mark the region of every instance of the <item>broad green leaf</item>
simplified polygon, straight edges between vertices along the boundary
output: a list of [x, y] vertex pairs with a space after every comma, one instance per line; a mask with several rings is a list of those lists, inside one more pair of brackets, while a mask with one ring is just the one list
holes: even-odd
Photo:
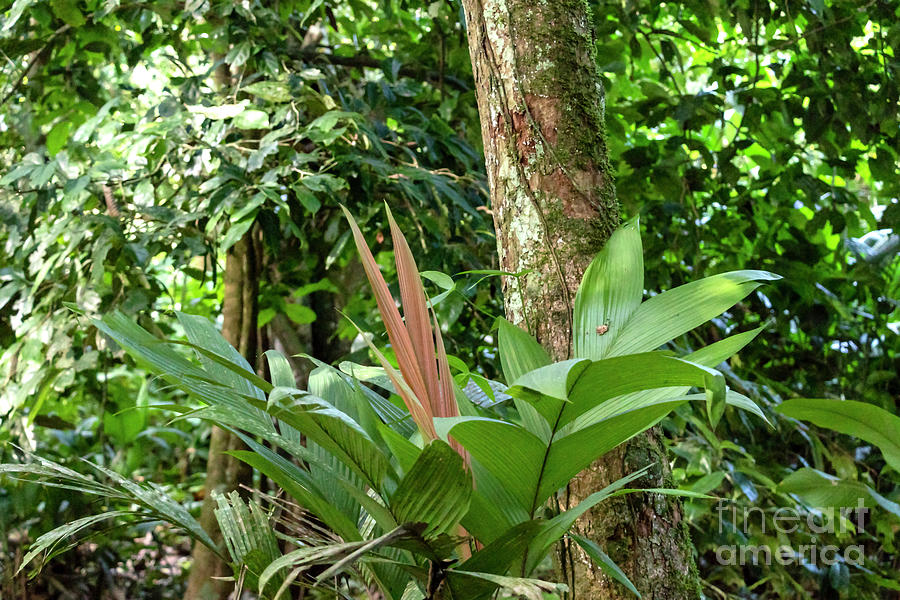
[[[568, 423], [612, 398], [641, 390], [679, 386], [695, 386], [713, 390], [724, 399], [724, 378], [718, 371], [681, 359], [657, 352], [651, 352], [606, 359], [594, 362], [575, 359], [554, 364], [528, 373], [519, 378], [507, 392], [516, 396], [521, 388], [537, 391], [539, 395], [524, 396], [524, 399], [533, 403], [538, 411], [557, 431]], [[569, 400], [564, 402], [560, 398]]]
[[441, 434], [445, 430], [468, 451], [474, 459], [495, 477], [511, 495], [518, 506], [529, 514], [533, 508], [538, 481], [541, 475], [541, 467], [546, 451], [546, 444], [523, 428], [517, 425], [502, 421], [477, 417], [460, 417], [449, 419], [436, 419], [436, 427]]
[[872, 404], [855, 401], [845, 401], [833, 399], [792, 399], [784, 402], [776, 408], [777, 412], [792, 418], [809, 421], [818, 426], [827, 428], [855, 437], [872, 444], [880, 449], [886, 461], [896, 472], [900, 473], [900, 417]]
[[46, 139], [46, 143], [48, 154], [52, 157], [59, 153], [65, 146], [67, 142], [69, 134], [73, 125], [71, 121], [67, 120], [62, 120], [53, 127], [47, 135]]
[[429, 271], [422, 271], [419, 273], [420, 277], [427, 279], [435, 284], [439, 287], [445, 290], [450, 290], [454, 289], [455, 285], [452, 278], [448, 275], [438, 271]]
[[[643, 390], [602, 402], [584, 413], [567, 426], [570, 431], [581, 429], [615, 414], [658, 403], [670, 398], [677, 398], [685, 395], [690, 390], [689, 386], [670, 387]], [[734, 335], [704, 347], [697, 351], [682, 357], [686, 360], [707, 367], [713, 368], [729, 358], [749, 343], [761, 332], [762, 328], [752, 330]], [[769, 424], [768, 420], [756, 404], [749, 399], [728, 389], [726, 396], [727, 403], [752, 412]]]
[[656, 424], [669, 413], [688, 399], [667, 402], [625, 413], [570, 434], [554, 442], [549, 451], [540, 484], [540, 490], [536, 497], [538, 506], [564, 485], [574, 476], [598, 458], [615, 447]]
[[613, 234], [585, 272], [574, 302], [574, 327], [573, 336], [575, 357], [599, 360], [606, 357], [610, 346], [620, 330], [634, 311], [641, 304], [644, 277], [642, 247], [638, 221], [636, 217]]
[[[512, 491], [476, 459], [471, 458], [471, 467], [476, 483], [476, 488], [471, 500], [471, 509], [462, 522], [467, 531], [483, 543], [491, 543], [517, 524], [530, 520], [531, 516], [525, 506], [513, 496]], [[492, 468], [497, 469], [496, 463]]]
[[416, 461], [400, 482], [389, 503], [391, 511], [398, 523], [426, 523], [425, 538], [452, 531], [469, 509], [472, 492], [472, 476], [465, 468], [462, 457], [445, 442], [436, 439], [426, 446]]
[[536, 392], [542, 397], [563, 401], [567, 400], [572, 387], [585, 370], [591, 365], [591, 361], [584, 359], [571, 359], [553, 363], [525, 373], [513, 381], [507, 393], [514, 396], [520, 394], [522, 388]]
[[286, 303], [284, 306], [284, 312], [293, 323], [300, 325], [312, 323], [316, 320], [317, 316], [315, 312], [305, 305], [293, 303]]
[[647, 466], [612, 483], [601, 490], [594, 492], [574, 507], [553, 517], [529, 543], [525, 573], [530, 573], [538, 566], [552, 546], [566, 534], [579, 517], [597, 504], [613, 495], [613, 493], [623, 489], [625, 485], [642, 477], [650, 467]]
[[511, 383], [526, 373], [551, 364], [551, 360], [546, 351], [530, 334], [510, 323], [501, 317], [498, 321], [498, 346], [501, 364], [506, 382]]
[[401, 471], [405, 473], [409, 471], [421, 453], [421, 449], [406, 438], [386, 425], [383, 424], [378, 426], [380, 434], [389, 448], [392, 455], [397, 461]]
[[292, 97], [287, 84], [282, 82], [272, 81], [261, 81], [252, 83], [241, 88], [245, 92], [275, 103], [288, 102]]
[[233, 118], [232, 122], [234, 126], [240, 129], [265, 129], [270, 127], [269, 117], [267, 113], [263, 111], [254, 109], [245, 109]]
[[269, 372], [273, 385], [277, 387], [294, 387], [296, 384], [293, 370], [287, 358], [278, 350], [265, 350], [264, 355], [267, 360]]
[[[660, 390], [648, 390], [646, 394], [642, 393], [629, 394], [609, 400], [600, 404], [592, 411], [590, 420], [577, 419], [561, 430], [557, 435], [558, 440], [577, 431], [616, 416], [639, 409], [665, 403], [688, 401], [707, 401], [706, 393], [674, 395], [668, 390], [676, 388], [665, 388]], [[768, 423], [762, 410], [751, 400], [745, 396], [732, 390], [725, 390], [725, 404], [753, 413]]]
[[104, 430], [117, 444], [124, 446], [131, 444], [146, 427], [148, 410], [147, 408], [148, 382], [144, 380], [134, 405], [115, 413], [106, 412], [103, 416], [103, 424]]
[[840, 507], [854, 508], [877, 506], [900, 518], [900, 505], [883, 497], [870, 487], [858, 481], [844, 480], [810, 468], [801, 468], [791, 474], [780, 482], [777, 489], [782, 493], [797, 495], [806, 503], [814, 507], [834, 510]]
[[651, 297], [634, 310], [617, 335], [611, 331], [616, 336], [608, 351], [610, 356], [616, 356], [651, 351], [695, 328], [723, 312], [741, 300], [758, 287], [762, 282], [780, 279], [777, 275], [764, 271], [745, 270], [730, 272], [709, 277], [683, 285]]

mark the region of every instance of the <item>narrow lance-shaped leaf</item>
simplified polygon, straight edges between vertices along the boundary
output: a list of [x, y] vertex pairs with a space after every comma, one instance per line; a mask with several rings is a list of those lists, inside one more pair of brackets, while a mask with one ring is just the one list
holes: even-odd
[[628, 319], [641, 302], [644, 280], [642, 246], [637, 217], [619, 229], [615, 231], [585, 272], [575, 298], [573, 342], [575, 357], [598, 360], [606, 357], [611, 345]]
[[[368, 279], [375, 295], [377, 305], [399, 364], [402, 370], [405, 365], [409, 372], [403, 372], [404, 378], [422, 410], [424, 410], [429, 418], [433, 415], [421, 400], [428, 397], [426, 385], [418, 369], [409, 369], [408, 366], [417, 364], [413, 343], [405, 326], [388, 287], [371, 252], [368, 247], [362, 234], [349, 212], [343, 208], [351, 228], [355, 243]], [[433, 439], [433, 433], [425, 423], [421, 411], [416, 406], [407, 406], [423, 434]]]
[[[419, 399], [403, 377], [401, 373], [396, 370], [390, 362], [367, 337], [363, 335], [364, 340], [381, 365], [385, 373], [388, 377], [394, 389], [404, 402], [419, 430], [426, 439], [436, 439], [437, 435], [434, 430], [433, 416]], [[362, 334], [362, 330], [351, 321], [358, 331]]]
[[60, 553], [54, 549], [64, 541], [72, 539], [76, 534], [85, 529], [105, 520], [128, 516], [134, 513], [126, 511], [111, 511], [78, 519], [65, 524], [39, 536], [31, 546], [28, 552], [22, 559], [21, 563], [16, 571], [16, 575], [44, 551], [48, 551], [50, 556]]
[[725, 273], [709, 277], [680, 286], [653, 296], [645, 301], [633, 311], [619, 332], [609, 332], [616, 337], [608, 349], [609, 356], [618, 356], [654, 350], [720, 314], [741, 300], [766, 281], [778, 280], [780, 276], [765, 271], [743, 270]]
[[608, 576], [619, 582], [638, 598], [642, 596], [627, 576], [609, 556], [603, 551], [601, 547], [592, 540], [576, 535], [570, 536], [585, 552], [598, 567]]
[[[407, 371], [417, 366], [425, 383], [428, 399], [441, 400], [441, 393], [439, 387], [434, 338], [428, 312], [425, 294], [414, 258], [406, 240], [396, 223], [389, 209], [386, 209], [394, 247], [394, 255], [405, 323], [412, 346], [412, 352], [417, 365], [400, 365], [405, 377]], [[435, 410], [435, 416], [451, 416], [439, 413]], [[433, 410], [443, 408], [439, 403]], [[439, 336], [439, 330], [434, 332]]]

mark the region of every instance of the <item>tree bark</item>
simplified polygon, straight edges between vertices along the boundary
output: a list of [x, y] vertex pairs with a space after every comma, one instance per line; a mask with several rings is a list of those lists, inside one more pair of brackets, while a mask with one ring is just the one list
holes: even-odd
[[[222, 336], [245, 357], [253, 368], [257, 369], [258, 337], [257, 318], [258, 314], [259, 264], [251, 229], [227, 252], [224, 275], [223, 322]], [[246, 464], [224, 453], [231, 450], [245, 449], [237, 435], [214, 426], [211, 434], [203, 502], [199, 522], [217, 544], [221, 544], [223, 540], [214, 512], [213, 492], [226, 493], [250, 482], [252, 471]], [[231, 569], [203, 544], [195, 543], [192, 554], [192, 563], [184, 600], [224, 600], [234, 588], [233, 582], [212, 579], [232, 575]]]
[[[605, 138], [603, 88], [595, 66], [592, 20], [585, 0], [463, 0], [479, 110], [501, 269], [513, 273], [529, 270], [524, 276], [503, 278], [503, 290], [507, 319], [529, 330], [557, 361], [570, 357], [573, 301], [584, 270], [620, 222]], [[646, 598], [683, 599], [700, 597], [699, 582], [680, 502], [666, 495], [644, 495], [600, 505], [577, 523], [578, 532], [598, 542], [625, 571]], [[669, 479], [667, 462], [655, 429], [600, 459], [571, 485], [565, 499], [569, 506], [620, 477], [651, 462], [659, 466], [643, 483], [648, 487], [662, 487]], [[563, 572], [577, 598], [628, 598], [631, 594], [597, 570], [577, 547], [564, 549]]]

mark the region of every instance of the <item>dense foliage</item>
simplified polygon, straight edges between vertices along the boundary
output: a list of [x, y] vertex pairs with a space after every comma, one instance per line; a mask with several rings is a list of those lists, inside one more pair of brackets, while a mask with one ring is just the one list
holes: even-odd
[[[190, 334], [174, 311], [218, 319], [222, 311], [226, 254], [249, 243], [259, 284], [256, 313], [261, 348], [309, 354], [330, 364], [374, 362], [376, 349], [394, 359], [339, 205], [356, 215], [388, 282], [396, 279], [382, 203], [390, 205], [412, 248], [443, 331], [457, 384], [485, 390], [504, 374], [497, 356], [499, 303], [494, 242], [480, 154], [480, 129], [460, 7], [454, 2], [305, 0], [270, 2], [190, 1], [15, 0], [2, 8], [0, 86], [0, 349], [0, 459], [6, 463], [34, 453], [111, 486], [122, 476], [161, 484], [174, 499], [195, 510], [203, 484], [209, 431], [190, 418], [171, 422], [151, 405], [195, 406], [182, 391], [150, 377], [87, 319], [116, 311], [165, 339]], [[874, 597], [897, 588], [898, 469], [891, 448], [900, 392], [898, 138], [900, 12], [892, 2], [592, 2], [599, 71], [606, 82], [608, 143], [624, 214], [642, 217], [646, 292], [653, 293], [728, 271], [758, 267], [784, 276], [666, 347], [682, 355], [763, 325], [758, 339], [720, 367], [730, 387], [759, 403], [771, 424], [730, 410], [714, 431], [703, 411], [686, 403], [663, 422], [681, 489], [731, 499], [737, 511], [760, 506], [767, 515], [723, 530], [714, 500], [691, 499], [687, 512], [708, 597]], [[178, 596], [184, 541], [178, 532], [152, 522], [106, 532], [94, 524], [96, 552], [82, 544], [82, 572], [51, 561], [29, 586], [34, 595], [54, 588], [53, 580], [90, 598], [106, 587], [125, 589], [128, 597]], [[851, 497], [864, 497], [870, 510], [865, 531], [818, 535], [819, 544], [864, 546], [865, 563], [722, 565], [715, 554], [724, 545], [799, 545], [815, 537], [807, 526], [789, 540], [773, 533], [775, 511], [787, 507], [806, 516]], [[12, 576], [34, 539], [57, 526], [99, 512], [89, 498], [7, 477], [0, 480], [0, 597], [24, 598], [25, 572]], [[851, 418], [796, 404], [798, 397], [852, 400], [876, 432], [847, 425]], [[313, 386], [308, 363], [291, 357], [297, 387]], [[270, 477], [257, 475], [253, 484], [265, 491]], [[83, 458], [109, 470], [98, 474]]]

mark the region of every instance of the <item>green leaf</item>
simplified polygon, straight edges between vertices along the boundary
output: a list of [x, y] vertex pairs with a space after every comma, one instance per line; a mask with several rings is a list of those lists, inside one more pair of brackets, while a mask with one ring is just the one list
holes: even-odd
[[620, 583], [633, 594], [641, 599], [641, 595], [633, 584], [613, 560], [603, 551], [601, 547], [592, 540], [574, 534], [569, 536], [578, 543], [595, 564], [607, 575]]
[[528, 333], [501, 317], [498, 321], [498, 346], [503, 373], [507, 383], [513, 382], [526, 373], [551, 364], [551, 360], [545, 349]]
[[382, 424], [377, 427], [381, 436], [390, 450], [391, 454], [399, 465], [401, 471], [405, 473], [409, 471], [415, 463], [421, 453], [421, 449], [406, 438], [386, 425]]
[[613, 341], [622, 327], [641, 303], [644, 277], [642, 248], [638, 220], [635, 218], [613, 234], [585, 272], [574, 302], [574, 357], [596, 360], [605, 358]]
[[631, 315], [618, 333], [610, 331], [616, 337], [608, 350], [611, 357], [654, 350], [722, 313], [745, 297], [759, 286], [760, 282], [781, 279], [777, 275], [764, 271], [745, 270], [726, 273], [709, 277], [677, 287], [652, 297], [641, 304]]
[[[532, 397], [536, 409], [558, 430], [583, 414], [617, 397], [641, 390], [679, 386], [695, 386], [713, 390], [720, 399], [724, 399], [724, 378], [719, 372], [704, 366], [658, 352], [651, 352], [610, 358], [596, 362], [569, 360], [539, 369], [520, 377], [507, 393], [515, 396], [519, 388], [529, 388], [541, 393], [540, 397]], [[610, 405], [610, 412], [618, 409], [617, 403], [624, 403], [624, 398]], [[561, 396], [569, 401], [560, 401]]]
[[30, 182], [35, 187], [40, 187], [46, 184], [52, 178], [56, 171], [56, 161], [51, 161], [47, 163], [37, 167], [30, 173]]
[[260, 81], [244, 86], [241, 91], [257, 96], [271, 102], [280, 103], [290, 101], [292, 96], [286, 83], [274, 81]]
[[265, 129], [270, 127], [269, 118], [267, 113], [263, 111], [254, 109], [247, 109], [234, 117], [232, 122], [234, 126], [240, 129]]
[[72, 121], [64, 119], [55, 125], [47, 134], [46, 141], [47, 151], [50, 156], [54, 156], [65, 147], [67, 140], [72, 127]]
[[188, 111], [195, 114], [199, 114], [210, 120], [222, 120], [236, 117], [243, 113], [247, 108], [249, 101], [245, 100], [239, 103], [214, 106], [192, 105], [187, 106]]
[[552, 400], [566, 401], [574, 384], [586, 369], [591, 365], [591, 361], [584, 359], [570, 359], [553, 363], [526, 373], [517, 378], [507, 390], [508, 394], [515, 396], [521, 393], [522, 388], [536, 392], [541, 396]]
[[84, 25], [86, 21], [83, 15], [77, 5], [77, 0], [51, 0], [51, 7], [55, 16], [67, 24], [73, 27], [80, 27]]
[[[649, 389], [635, 392], [603, 402], [582, 414], [568, 426], [572, 430], [581, 429], [616, 414], [661, 402], [668, 399], [682, 397], [690, 390], [689, 386]], [[707, 367], [715, 367], [732, 356], [751, 341], [761, 332], [762, 328], [752, 330], [734, 335], [709, 345], [684, 357], [685, 360]], [[758, 406], [749, 399], [728, 389], [726, 393], [726, 403], [754, 413], [768, 424], [768, 420]]]
[[375, 489], [379, 489], [390, 471], [390, 466], [385, 456], [379, 448], [360, 426], [348, 416], [323, 399], [296, 389], [276, 387], [269, 395], [268, 405], [262, 403], [269, 414], [287, 423], [332, 454], [363, 478], [366, 483]]
[[[214, 513], [230, 555], [235, 564], [246, 568], [243, 574], [246, 578], [249, 586], [255, 588], [258, 583], [258, 577], [268, 565], [281, 556], [277, 538], [267, 516], [256, 502], [250, 501], [246, 504], [235, 490], [227, 496], [214, 492], [213, 500], [218, 504]], [[283, 580], [278, 578], [268, 582], [277, 590]]]
[[435, 284], [442, 289], [447, 290], [452, 290], [455, 286], [453, 279], [448, 275], [444, 273], [436, 271], [422, 271], [418, 274], [423, 278], [427, 279]]
[[311, 323], [315, 321], [317, 316], [315, 312], [305, 305], [293, 303], [285, 303], [284, 308], [284, 313], [293, 323], [300, 325]]
[[882, 496], [870, 487], [857, 481], [844, 480], [810, 468], [801, 468], [791, 474], [779, 483], [777, 491], [787, 494], [795, 494], [812, 507], [831, 509], [839, 507], [857, 508], [863, 505], [869, 507], [879, 506], [894, 515], [900, 518], [900, 505], [893, 502]]
[[900, 418], [877, 406], [857, 401], [846, 401], [831, 399], [792, 399], [784, 402], [775, 409], [779, 413], [792, 418], [809, 421], [820, 427], [825, 427], [860, 439], [879, 447], [886, 461], [896, 472], [900, 473]]
[[244, 41], [237, 44], [229, 50], [225, 57], [225, 62], [229, 64], [232, 68], [237, 68], [243, 65], [251, 55], [251, 45], [249, 41]]
[[50, 551], [51, 555], [59, 554], [53, 550], [61, 542], [66, 541], [70, 547], [76, 543], [71, 540], [77, 533], [102, 521], [128, 516], [132, 513], [126, 511], [111, 511], [76, 519], [39, 536], [30, 547], [29, 551], [22, 559], [21, 563], [16, 571], [16, 575], [43, 551]]
[[435, 440], [426, 446], [416, 461], [400, 482], [389, 503], [391, 511], [398, 523], [426, 523], [425, 537], [429, 538], [444, 533], [450, 533], [468, 511], [473, 488], [471, 475], [466, 469], [461, 456], [443, 441]]
[[147, 423], [147, 391], [148, 382], [144, 380], [134, 405], [114, 414], [107, 412], [103, 415], [103, 429], [117, 444], [124, 446], [132, 443], [144, 429]]
[[265, 398], [264, 392], [272, 387], [256, 375], [249, 363], [220, 333], [206, 317], [179, 312], [175, 313], [193, 347], [198, 351], [205, 370], [210, 374], [212, 380], [229, 387], [241, 394], [253, 396], [261, 400]]
[[282, 353], [276, 350], [268, 350], [263, 353], [267, 360], [271, 380], [273, 385], [277, 387], [294, 387], [296, 383], [294, 377], [294, 373], [289, 361]]
[[448, 577], [459, 577], [479, 579], [489, 582], [506, 591], [513, 597], [531, 600], [544, 600], [546, 594], [560, 594], [568, 589], [565, 584], [553, 583], [536, 579], [520, 578], [494, 574], [450, 569], [448, 573]]
[[228, 229], [222, 238], [219, 245], [219, 250], [224, 253], [230, 248], [247, 233], [254, 223], [257, 212], [257, 208], [253, 212], [242, 220], [230, 223]]
[[528, 514], [532, 511], [538, 482], [541, 476], [541, 467], [546, 451], [546, 444], [523, 428], [508, 422], [478, 417], [457, 417], [444, 419], [435, 419], [439, 434], [448, 433], [458, 442], [464, 446], [474, 459], [494, 476], [521, 509]]

